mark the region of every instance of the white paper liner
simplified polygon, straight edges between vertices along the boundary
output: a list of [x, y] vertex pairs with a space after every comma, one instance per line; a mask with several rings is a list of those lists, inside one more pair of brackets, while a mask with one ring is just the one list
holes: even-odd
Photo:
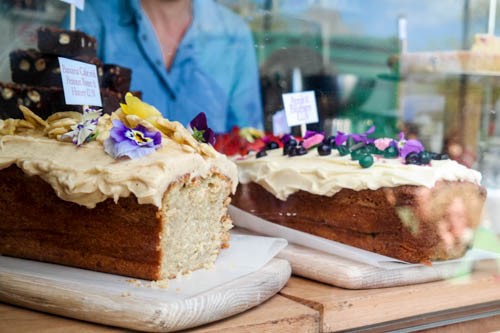
[[70, 282], [76, 285], [91, 285], [111, 291], [115, 291], [120, 295], [148, 297], [165, 301], [182, 300], [199, 294], [259, 270], [283, 249], [287, 244], [287, 240], [276, 238], [251, 235], [246, 235], [235, 230], [231, 234], [230, 247], [221, 251], [214, 267], [195, 271], [188, 275], [168, 281], [168, 286], [164, 288], [155, 287], [153, 282], [149, 281], [65, 266], [15, 258], [0, 256], [0, 274], [11, 273], [21, 274], [42, 279]]
[[[420, 264], [413, 264], [341, 243], [323, 238], [273, 223], [242, 210], [234, 206], [230, 205], [229, 210], [234, 225], [250, 230], [261, 235], [283, 238], [292, 243], [348, 259], [384, 269], [399, 269], [404, 267], [423, 266]], [[500, 259], [500, 253], [496, 253], [479, 249], [470, 249], [463, 258], [445, 261], [438, 261], [431, 263], [434, 265], [439, 265], [462, 261], [475, 261], [487, 259]]]

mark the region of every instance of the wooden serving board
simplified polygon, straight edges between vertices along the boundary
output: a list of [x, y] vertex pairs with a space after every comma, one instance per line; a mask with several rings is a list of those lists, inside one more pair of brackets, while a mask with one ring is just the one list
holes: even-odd
[[[41, 311], [97, 323], [144, 331], [166, 332], [194, 327], [222, 319], [244, 311], [261, 303], [277, 293], [285, 285], [291, 274], [290, 263], [280, 259], [273, 259], [259, 270], [220, 286], [184, 299], [175, 299], [164, 297], [168, 289], [156, 287], [149, 282], [134, 280], [119, 276], [57, 265], [0, 256], [0, 301]], [[23, 269], [16, 269], [21, 261]]]
[[401, 268], [386, 269], [366, 264], [301, 246], [293, 244], [290, 244], [279, 253], [277, 257], [284, 259], [291, 263], [293, 274], [335, 286], [351, 289], [364, 289], [408, 285], [440, 280], [446, 279], [466, 274], [472, 270], [474, 262], [469, 261], [449, 262], [431, 266], [417, 265], [405, 266], [403, 263]]

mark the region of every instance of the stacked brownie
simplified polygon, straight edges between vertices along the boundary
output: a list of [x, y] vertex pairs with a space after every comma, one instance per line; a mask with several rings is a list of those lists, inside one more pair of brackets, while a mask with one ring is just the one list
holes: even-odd
[[115, 111], [123, 100], [125, 93], [130, 90], [131, 69], [112, 64], [103, 64], [101, 60], [97, 58], [97, 43], [96, 39], [80, 31], [72, 31], [49, 27], [42, 27], [37, 30], [38, 41], [37, 45], [38, 49], [15, 50], [10, 53], [10, 63], [13, 83], [0, 83], [0, 119], [11, 118], [23, 118], [18, 108], [19, 105], [24, 105], [43, 118], [60, 111], [81, 111], [83, 106], [66, 104], [61, 77], [58, 57], [63, 57], [96, 65], [100, 87], [103, 112], [108, 113]]

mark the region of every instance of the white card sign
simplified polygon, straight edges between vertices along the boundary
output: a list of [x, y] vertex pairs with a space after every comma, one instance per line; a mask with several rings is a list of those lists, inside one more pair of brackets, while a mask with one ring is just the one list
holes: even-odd
[[287, 93], [282, 95], [285, 111], [288, 126], [293, 126], [309, 124], [318, 122], [318, 115], [317, 108], [314, 91], [305, 91], [303, 92]]
[[78, 9], [83, 10], [84, 10], [84, 8], [85, 0], [60, 0], [62, 1], [76, 6]]
[[75, 105], [83, 105], [102, 106], [99, 84], [96, 67], [95, 65], [69, 59], [65, 58], [59, 57], [59, 62], [66, 104]]

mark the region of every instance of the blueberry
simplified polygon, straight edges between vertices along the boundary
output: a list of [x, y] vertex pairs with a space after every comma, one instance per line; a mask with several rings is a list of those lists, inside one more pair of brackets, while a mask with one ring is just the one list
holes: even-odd
[[291, 149], [294, 148], [294, 145], [285, 144], [283, 148], [283, 155], [287, 155], [289, 154]]
[[358, 163], [359, 163], [361, 167], [366, 168], [368, 168], [372, 166], [374, 162], [374, 160], [373, 156], [369, 154], [365, 154], [359, 159]]
[[432, 158], [430, 153], [426, 151], [421, 151], [419, 154], [420, 163], [426, 165], [430, 163]]
[[367, 155], [367, 153], [364, 149], [360, 148], [360, 149], [355, 150], [351, 152], [351, 160], [360, 160], [363, 156]]
[[335, 142], [335, 136], [330, 136], [326, 138], [322, 141], [326, 144], [330, 145], [331, 148], [336, 148], [337, 146]]
[[290, 146], [289, 150], [288, 151], [288, 156], [292, 157], [298, 155], [298, 147], [296, 146]]
[[306, 149], [302, 146], [298, 146], [297, 149], [297, 155], [303, 155], [307, 154], [307, 149]]
[[349, 147], [348, 149], [346, 146], [338, 146], [337, 149], [339, 153], [340, 156], [344, 156], [350, 153]]
[[384, 158], [394, 158], [398, 157], [399, 153], [397, 148], [396, 147], [391, 145], [384, 150], [383, 155]]
[[297, 145], [297, 141], [296, 140], [292, 138], [293, 139], [289, 139], [286, 144], [289, 145], [295, 146]]
[[320, 156], [324, 156], [332, 154], [331, 153], [331, 149], [332, 149], [330, 144], [324, 142], [317, 147], [318, 153]]
[[420, 160], [419, 154], [415, 152], [412, 152], [407, 155], [406, 156], [405, 161], [406, 159], [406, 164], [411, 164], [418, 165], [422, 164]]
[[433, 152], [429, 152], [430, 156], [432, 160], [439, 160], [440, 158], [439, 159], [440, 154], [438, 153]]
[[445, 160], [449, 159], [449, 158], [448, 154], [444, 153], [440, 153], [442, 154], [439, 154], [439, 159], [441, 160]]
[[268, 155], [267, 154], [267, 153], [265, 149], [264, 149], [260, 151], [256, 154], [256, 158], [260, 158]]
[[440, 153], [430, 152], [432, 160], [445, 160], [449, 159], [449, 158], [448, 154], [444, 153]]
[[270, 150], [274, 149], [278, 149], [279, 148], [279, 144], [278, 143], [274, 141], [271, 141], [266, 144], [266, 149]]

